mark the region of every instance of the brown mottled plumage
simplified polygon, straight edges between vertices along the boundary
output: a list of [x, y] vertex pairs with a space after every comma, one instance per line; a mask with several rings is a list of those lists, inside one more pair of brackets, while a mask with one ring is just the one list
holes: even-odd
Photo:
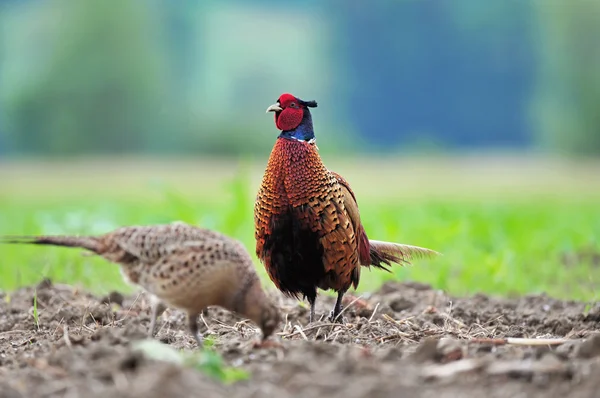
[[200, 346], [203, 338], [198, 332], [197, 317], [207, 306], [220, 306], [250, 319], [262, 329], [264, 341], [274, 330], [280, 322], [279, 311], [263, 291], [249, 254], [240, 242], [220, 233], [179, 222], [163, 225], [123, 227], [99, 236], [55, 236], [9, 237], [2, 238], [2, 243], [24, 243], [73, 247], [86, 249], [120, 265], [124, 278], [133, 284], [140, 286], [154, 297], [149, 335], [154, 336], [157, 315], [165, 309], [163, 303], [186, 311], [189, 318], [189, 328]]
[[332, 289], [339, 294], [331, 316], [333, 320], [339, 319], [343, 295], [351, 286], [358, 287], [361, 266], [372, 266], [389, 271], [386, 265], [407, 263], [412, 257], [426, 256], [438, 254], [431, 250], [414, 246], [369, 240], [361, 222], [356, 198], [347, 181], [338, 174], [327, 169], [321, 159], [316, 146], [311, 115], [308, 108], [318, 106], [314, 101], [303, 101], [289, 94], [283, 94], [275, 105], [270, 106], [267, 111], [275, 111], [275, 124], [282, 132], [277, 139], [270, 156], [257, 197], [254, 208], [256, 252], [277, 288], [286, 294], [297, 298], [301, 293], [311, 304], [310, 321], [314, 321], [314, 306], [318, 289]]

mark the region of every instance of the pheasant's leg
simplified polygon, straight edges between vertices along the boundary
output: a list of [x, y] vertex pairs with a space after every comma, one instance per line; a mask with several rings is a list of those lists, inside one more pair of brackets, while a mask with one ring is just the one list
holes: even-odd
[[334, 322], [338, 322], [342, 323], [343, 321], [341, 317], [339, 316], [342, 310], [342, 302], [343, 296], [345, 292], [343, 291], [339, 291], [338, 294], [336, 302], [332, 312], [331, 313], [330, 317], [330, 321]]
[[149, 331], [149, 338], [154, 338], [155, 331], [157, 324], [157, 318], [165, 311], [166, 307], [162, 302], [157, 299], [153, 299], [151, 306], [151, 321]]
[[199, 348], [202, 348], [203, 344], [203, 337], [199, 330], [197, 320], [198, 322], [198, 314], [188, 314], [188, 320], [190, 333], [193, 335], [197, 342]]
[[308, 299], [310, 305], [309, 324], [314, 322], [315, 320], [315, 309], [316, 295], [316, 291], [314, 295], [315, 296], [309, 296]]

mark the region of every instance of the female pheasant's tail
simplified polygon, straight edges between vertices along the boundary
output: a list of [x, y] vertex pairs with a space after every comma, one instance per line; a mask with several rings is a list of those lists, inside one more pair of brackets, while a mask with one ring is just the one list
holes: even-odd
[[373, 240], [369, 240], [370, 252], [370, 265], [390, 272], [390, 269], [386, 267], [394, 263], [402, 265], [406, 264], [410, 264], [410, 260], [414, 258], [421, 258], [432, 257], [441, 254], [433, 250], [416, 246]]
[[100, 242], [97, 237], [89, 236], [50, 236], [6, 236], [0, 237], [0, 244], [24, 244], [49, 245], [66, 247], [81, 248], [99, 254], [100, 248]]

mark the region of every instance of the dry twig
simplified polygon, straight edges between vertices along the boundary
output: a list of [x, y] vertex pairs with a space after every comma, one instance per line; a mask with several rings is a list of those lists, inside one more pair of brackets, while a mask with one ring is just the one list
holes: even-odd
[[573, 339], [559, 338], [472, 338], [468, 342], [476, 343], [498, 345], [507, 345], [530, 346], [560, 345], [572, 340]]
[[63, 336], [65, 343], [68, 348], [72, 348], [72, 343], [69, 336], [68, 327], [67, 325], [63, 325]]

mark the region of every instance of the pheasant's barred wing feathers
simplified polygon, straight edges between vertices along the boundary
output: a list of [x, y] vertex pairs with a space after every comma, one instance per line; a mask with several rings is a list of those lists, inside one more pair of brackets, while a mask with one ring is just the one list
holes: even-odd
[[329, 170], [329, 173], [333, 175], [336, 179], [338, 183], [344, 187], [347, 190], [355, 204], [357, 203], [356, 197], [347, 180], [339, 174], [333, 171]]
[[370, 264], [370, 250], [369, 241], [360, 219], [360, 215], [356, 198], [347, 180], [337, 173], [330, 170], [330, 174], [334, 176], [341, 187], [343, 195], [345, 208], [352, 223], [355, 233], [357, 242], [360, 264], [365, 265]]
[[174, 246], [184, 245], [188, 242], [198, 242], [223, 241], [229, 239], [220, 233], [213, 231], [196, 227], [180, 222], [160, 225], [123, 227], [103, 236], [103, 240], [108, 252], [116, 252], [120, 251], [126, 253], [127, 257], [134, 258], [145, 263], [151, 263], [156, 261], [168, 254]]

